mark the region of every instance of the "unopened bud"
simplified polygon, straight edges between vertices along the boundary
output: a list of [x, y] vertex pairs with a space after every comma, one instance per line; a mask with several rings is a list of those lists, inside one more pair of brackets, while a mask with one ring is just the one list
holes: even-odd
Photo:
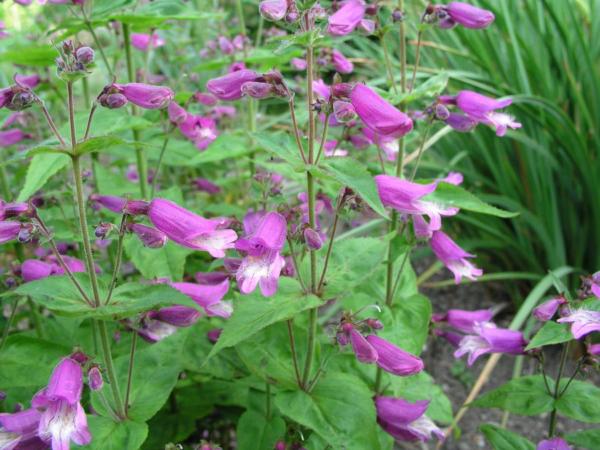
[[323, 243], [321, 237], [318, 232], [311, 228], [307, 228], [303, 231], [305, 242], [307, 246], [310, 250], [318, 250], [322, 247]]
[[450, 113], [446, 106], [442, 104], [437, 104], [434, 109], [435, 117], [440, 120], [445, 120], [449, 118], [450, 114]]
[[127, 98], [123, 95], [119, 93], [115, 93], [113, 94], [109, 94], [105, 96], [100, 102], [102, 105], [110, 109], [116, 109], [120, 108], [124, 106], [128, 103]]
[[10, 103], [5, 106], [12, 111], [21, 111], [30, 107], [34, 103], [35, 97], [32, 92], [28, 89], [23, 89], [19, 88], [18, 92], [14, 94]]
[[351, 84], [347, 83], [337, 83], [333, 85], [332, 90], [333, 96], [336, 98], [343, 98], [341, 99], [349, 98], [352, 91], [353, 87]]
[[62, 48], [65, 54], [69, 55], [69, 54], [73, 53], [74, 49], [73, 43], [72, 40], [64, 40], [62, 44]]
[[377, 319], [370, 318], [366, 320], [366, 324], [371, 328], [375, 330], [382, 329], [383, 327], [383, 325], [381, 321]]
[[346, 123], [356, 118], [356, 112], [354, 106], [350, 102], [342, 101], [337, 100], [333, 104], [333, 109], [334, 115], [337, 121], [341, 123]]
[[103, 385], [103, 378], [101, 373], [97, 366], [92, 366], [88, 372], [88, 385], [92, 391], [98, 391], [102, 389]]
[[149, 207], [149, 203], [145, 201], [141, 200], [128, 200], [123, 208], [123, 212], [132, 215], [146, 215], [148, 211]]
[[401, 10], [395, 9], [392, 14], [392, 18], [394, 22], [399, 22], [404, 20], [404, 14]]
[[86, 65], [91, 64], [94, 60], [94, 55], [95, 57], [94, 51], [91, 47], [83, 46], [85, 47], [80, 47], [76, 52], [76, 58], [78, 62], [84, 65]]
[[167, 240], [167, 236], [162, 232], [154, 228], [145, 225], [139, 224], [131, 224], [128, 228], [130, 231], [137, 235], [140, 240], [145, 247], [152, 248], [161, 248], [166, 244]]
[[105, 223], [101, 223], [96, 227], [95, 232], [95, 236], [100, 239], [105, 239], [108, 235], [112, 229], [113, 225], [110, 223], [103, 222]]
[[258, 99], [263, 99], [269, 97], [273, 92], [273, 88], [271, 84], [262, 82], [254, 82], [253, 81], [244, 83], [241, 87], [242, 94]]
[[33, 232], [34, 230], [33, 225], [29, 224], [24, 224], [21, 228], [18, 233], [17, 237], [17, 241], [21, 243], [25, 243], [30, 242], [33, 236]]
[[366, 15], [373, 16], [377, 14], [378, 6], [377, 4], [371, 4], [367, 5], [365, 12]]

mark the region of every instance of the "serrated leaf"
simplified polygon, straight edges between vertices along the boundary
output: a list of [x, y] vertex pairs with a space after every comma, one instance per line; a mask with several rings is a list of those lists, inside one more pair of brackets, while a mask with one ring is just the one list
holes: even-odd
[[552, 321], [547, 321], [531, 340], [525, 350], [526, 351], [544, 346], [557, 344], [569, 341], [573, 339], [569, 324], [565, 323], [559, 323]]
[[350, 158], [339, 158], [327, 161], [322, 164], [324, 171], [328, 174], [332, 176], [343, 185], [349, 187], [356, 193], [377, 213], [384, 217], [388, 217], [379, 197], [376, 185], [372, 174], [367, 171], [363, 165]]
[[148, 427], [145, 423], [141, 423], [130, 421], [117, 422], [105, 417], [92, 415], [88, 415], [87, 418], [92, 439], [91, 443], [85, 446], [75, 446], [75, 448], [84, 448], [87, 450], [138, 450], [146, 439], [148, 432]]
[[480, 426], [480, 429], [494, 450], [535, 450], [535, 445], [525, 438], [515, 433], [503, 428], [490, 424], [485, 424]]
[[568, 443], [590, 450], [597, 450], [600, 446], [600, 429], [592, 429], [566, 434], [564, 437]]
[[92, 137], [88, 139], [84, 142], [77, 144], [75, 148], [75, 154], [82, 155], [87, 153], [91, 153], [104, 151], [110, 148], [118, 145], [122, 145], [128, 143], [123, 139], [115, 136], [109, 135], [111, 136], [102, 136]]
[[318, 297], [311, 295], [304, 295], [297, 281], [290, 278], [284, 277], [279, 280], [279, 287], [277, 292], [274, 296], [266, 298], [256, 291], [252, 294], [238, 298], [235, 302], [233, 315], [227, 321], [217, 342], [211, 351], [207, 360], [225, 348], [231, 347], [248, 338], [270, 325], [293, 317], [302, 311], [320, 306], [322, 302]]
[[[600, 389], [591, 383], [577, 380], [573, 380], [566, 391], [556, 402], [556, 408], [559, 414], [582, 422], [591, 423], [600, 423]], [[565, 386], [569, 381], [566, 377], [561, 380], [561, 386]]]
[[70, 160], [68, 156], [63, 154], [46, 153], [35, 155], [32, 159], [29, 165], [26, 176], [24, 185], [17, 198], [18, 202], [26, 201], [46, 184], [51, 177], [68, 165]]
[[484, 394], [469, 405], [470, 407], [498, 408], [516, 414], [528, 416], [541, 414], [552, 410], [554, 405], [554, 398], [547, 393], [543, 379], [541, 375], [516, 378], [493, 390]]
[[520, 213], [514, 212], [506, 211], [486, 203], [481, 200], [473, 194], [461, 187], [448, 183], [440, 182], [434, 192], [424, 197], [423, 200], [436, 202], [448, 206], [457, 207], [463, 210], [471, 211], [483, 214], [504, 218], [511, 218], [516, 216]]
[[268, 421], [263, 414], [250, 410], [248, 410], [240, 416], [237, 426], [237, 430], [236, 437], [239, 450], [257, 450], [270, 449], [274, 448], [277, 441], [285, 437], [286, 428], [285, 423], [281, 417], [273, 417]]
[[[120, 285], [114, 291], [109, 304], [93, 308], [82, 300], [79, 293], [67, 276], [51, 276], [44, 279], [37, 280], [23, 284], [10, 294], [29, 296], [38, 304], [58, 314], [80, 318], [117, 319], [130, 317], [139, 312], [146, 311], [156, 308], [177, 304], [188, 306], [200, 310], [199, 306], [188, 297], [167, 285], [163, 284], [147, 285], [134, 282]], [[86, 274], [74, 274], [90, 299], [93, 298], [88, 278]], [[100, 284], [100, 297], [103, 302], [107, 294], [106, 287]]]
[[380, 450], [377, 432], [376, 415], [371, 391], [368, 386], [359, 379], [352, 375], [336, 372], [329, 372], [319, 380], [317, 384], [309, 394], [302, 390], [278, 392], [275, 399], [275, 404], [284, 416], [312, 430], [335, 449], [360, 450], [368, 449], [373, 450]]

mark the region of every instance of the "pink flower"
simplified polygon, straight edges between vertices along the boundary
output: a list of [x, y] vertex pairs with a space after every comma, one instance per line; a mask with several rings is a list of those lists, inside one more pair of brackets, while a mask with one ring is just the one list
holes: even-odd
[[260, 76], [252, 70], [242, 69], [227, 74], [221, 77], [209, 80], [206, 85], [207, 90], [216, 97], [221, 100], [239, 100], [242, 96], [242, 85], [247, 82], [257, 80]]
[[165, 40], [155, 33], [151, 34], [135, 33], [131, 33], [131, 44], [140, 51], [146, 51], [150, 48], [148, 47], [157, 48], [165, 45]]
[[32, 406], [42, 411], [38, 430], [38, 434], [41, 439], [52, 444], [52, 448], [58, 450], [68, 450], [70, 440], [79, 445], [86, 445], [90, 443], [92, 438], [89, 432], [85, 413], [80, 403], [83, 384], [83, 375], [81, 367], [78, 362], [70, 358], [63, 358], [54, 370], [47, 387], [35, 395], [32, 400]]
[[472, 333], [476, 324], [490, 321], [493, 316], [493, 311], [486, 309], [472, 311], [457, 309], [450, 309], [444, 314], [434, 314], [432, 318], [432, 322], [445, 322], [449, 325], [458, 330], [465, 333]]
[[413, 126], [412, 120], [405, 114], [387, 102], [371, 89], [362, 84], [357, 84], [351, 92], [350, 99], [358, 115], [366, 126], [376, 133], [387, 136], [401, 137], [411, 131]]
[[533, 316], [539, 320], [545, 322], [551, 319], [554, 315], [558, 309], [560, 305], [567, 303], [566, 298], [559, 296], [546, 301], [543, 303], [536, 307], [533, 311]]
[[550, 439], [540, 441], [537, 446], [535, 450], [572, 450], [572, 447], [568, 445], [568, 443], [563, 439], [559, 437], [555, 437]]
[[378, 356], [376, 363], [379, 367], [388, 372], [400, 376], [406, 376], [413, 375], [422, 371], [424, 367], [423, 361], [419, 358], [405, 351], [384, 339], [374, 335], [369, 335], [366, 339], [376, 351]]
[[229, 289], [229, 280], [225, 279], [221, 283], [215, 284], [207, 284], [203, 285], [194, 283], [182, 282], [168, 283], [174, 288], [185, 295], [189, 297], [196, 303], [203, 308], [208, 316], [216, 316], [224, 318], [229, 318], [232, 313], [232, 307], [231, 303], [222, 300]]
[[595, 331], [600, 331], [600, 312], [579, 308], [581, 309], [569, 310], [568, 315], [557, 320], [560, 323], [571, 323], [571, 331], [575, 339], [579, 339], [588, 334]]
[[192, 114], [188, 114], [184, 121], [179, 124], [179, 130], [184, 136], [193, 141], [199, 150], [205, 150], [218, 137], [218, 133], [215, 121], [209, 117], [197, 116]]
[[22, 227], [20, 222], [8, 221], [0, 221], [0, 244], [14, 240], [18, 237]]
[[170, 104], [174, 97], [174, 93], [170, 88], [162, 86], [157, 86], [140, 83], [130, 83], [122, 85], [116, 84], [112, 85], [117, 88], [122, 95], [125, 96], [128, 101], [142, 108], [149, 109], [161, 109], [166, 107]]
[[449, 2], [446, 6], [439, 7], [448, 14], [449, 19], [442, 19], [443, 23], [440, 25], [444, 28], [448, 28], [457, 23], [467, 28], [474, 29], [480, 29], [485, 28], [491, 24], [495, 19], [494, 14], [490, 11], [479, 8], [463, 2]]
[[460, 283], [463, 276], [473, 280], [482, 275], [483, 271], [472, 264], [467, 260], [476, 256], [466, 252], [444, 233], [438, 230], [433, 232], [431, 240], [431, 248], [438, 258], [448, 269], [454, 273], [456, 285]]
[[28, 259], [23, 262], [21, 266], [21, 275], [24, 281], [27, 282], [45, 278], [53, 274], [56, 267], [52, 264], [37, 260], [33, 259]]
[[398, 441], [429, 441], [434, 434], [439, 439], [444, 439], [444, 434], [425, 414], [430, 402], [426, 400], [417, 401], [412, 403], [400, 398], [378, 396], [374, 399], [377, 413], [377, 420], [381, 427]]
[[5, 450], [44, 450], [48, 448], [48, 445], [38, 437], [38, 431], [41, 414], [34, 408], [29, 409], [13, 413], [0, 413], [0, 443]]
[[341, 36], [349, 34], [357, 27], [365, 15], [366, 7], [363, 1], [359, 0], [347, 0], [339, 10], [329, 17], [327, 31], [332, 35], [337, 36]]
[[168, 200], [157, 198], [150, 203], [148, 217], [155, 227], [164, 233], [173, 241], [185, 247], [209, 252], [213, 257], [220, 258], [225, 256], [225, 250], [233, 247], [238, 235], [232, 229], [220, 229], [220, 221], [213, 219], [206, 219]]
[[31, 135], [28, 134], [19, 129], [13, 128], [15, 129], [10, 129], [6, 131], [0, 131], [0, 147], [7, 147], [18, 143], [25, 139], [31, 138]]
[[347, 74], [352, 73], [354, 67], [352, 62], [347, 59], [339, 50], [333, 49], [332, 52], [332, 63], [336, 71], [342, 74]]
[[457, 349], [454, 354], [457, 359], [468, 353], [467, 365], [471, 366], [476, 359], [485, 354], [492, 353], [522, 354], [527, 343], [523, 337], [521, 332], [513, 330], [498, 328], [491, 322], [475, 324], [474, 329], [474, 334], [467, 335], [462, 338]]
[[145, 247], [152, 248], [161, 248], [165, 246], [168, 239], [166, 235], [162, 232], [154, 228], [141, 224], [137, 223], [133, 223], [128, 226], [128, 230], [136, 235]]
[[267, 20], [272, 21], [278, 21], [282, 20], [285, 16], [287, 12], [288, 8], [288, 4], [287, 0], [264, 0], [259, 3], [259, 12], [261, 16]]

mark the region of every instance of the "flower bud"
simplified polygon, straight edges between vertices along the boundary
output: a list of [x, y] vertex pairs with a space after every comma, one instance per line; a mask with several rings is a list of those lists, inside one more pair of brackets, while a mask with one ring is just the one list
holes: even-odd
[[222, 328], [216, 328], [209, 330], [207, 333], [207, 337], [211, 343], [216, 343], [220, 336], [222, 332]]
[[394, 22], [400, 22], [404, 20], [404, 14], [401, 10], [397, 9], [395, 10], [394, 10], [392, 14], [392, 18]]
[[4, 401], [6, 399], [7, 395], [5, 391], [0, 391], [0, 402]]
[[351, 94], [353, 88], [351, 84], [347, 83], [337, 83], [332, 86], [333, 97], [338, 98], [349, 98]]
[[436, 104], [434, 110], [435, 117], [440, 120], [445, 120], [449, 118], [450, 114], [450, 113], [447, 108], [447, 107], [441, 104]]
[[174, 97], [174, 93], [169, 87], [151, 85], [140, 83], [129, 83], [122, 85], [114, 84], [113, 86], [119, 90], [121, 94], [125, 96], [128, 101], [144, 109], [161, 109], [167, 107]]
[[33, 237], [34, 228], [32, 224], [25, 224], [23, 225], [22, 225], [18, 233], [17, 237], [17, 241], [21, 243], [25, 243], [30, 242]]
[[147, 215], [149, 207], [149, 203], [145, 201], [141, 200], [127, 200], [123, 208], [123, 212], [132, 215]]
[[127, 98], [123, 95], [119, 93], [115, 93], [102, 96], [101, 95], [100, 102], [101, 105], [110, 109], [116, 109], [120, 108], [124, 106], [128, 103]]
[[370, 318], [366, 320], [366, 324], [371, 328], [376, 330], [384, 328], [383, 327], [383, 325], [381, 321], [377, 319]]
[[101, 223], [96, 227], [95, 232], [95, 236], [100, 239], [105, 239], [108, 235], [112, 229], [112, 223], [108, 223], [104, 222], [106, 223]]
[[152, 248], [161, 248], [166, 244], [167, 240], [167, 236], [160, 231], [154, 228], [145, 225], [139, 224], [131, 224], [128, 226], [129, 232], [130, 231], [137, 235], [140, 240], [145, 247]]
[[321, 237], [318, 232], [311, 228], [306, 228], [303, 233], [305, 242], [307, 246], [310, 250], [318, 250], [322, 247], [323, 243]]
[[341, 123], [346, 123], [351, 121], [356, 118], [356, 112], [354, 108], [350, 102], [342, 101], [338, 100], [333, 103], [333, 108], [334, 116], [337, 121]]
[[97, 366], [92, 366], [88, 372], [88, 382], [89, 386], [92, 391], [98, 391], [102, 389], [103, 385], [103, 378], [101, 372]]
[[72, 54], [74, 50], [74, 46], [72, 40], [65, 40], [64, 42], [63, 40], [62, 46], [63, 52], [67, 55], [68, 55]]
[[85, 66], [91, 64], [94, 60], [94, 51], [91, 47], [85, 46], [78, 48], [75, 55], [78, 62], [84, 65]]
[[27, 88], [16, 87], [14, 93], [10, 102], [6, 106], [9, 110], [14, 111], [21, 111], [30, 107], [35, 102], [35, 97], [33, 93]]
[[185, 109], [175, 102], [171, 102], [168, 107], [168, 112], [169, 120], [173, 123], [178, 125], [184, 122], [187, 117], [187, 113]]
[[262, 17], [267, 20], [272, 21], [278, 21], [283, 19], [286, 15], [288, 8], [288, 4], [287, 0], [264, 0], [259, 3], [259, 12]]

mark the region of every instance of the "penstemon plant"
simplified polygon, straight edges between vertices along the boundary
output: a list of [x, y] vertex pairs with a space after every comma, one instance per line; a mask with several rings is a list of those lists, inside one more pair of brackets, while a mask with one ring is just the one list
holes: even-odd
[[[485, 203], [462, 187], [463, 174], [452, 172], [422, 177], [423, 154], [448, 132], [472, 132], [479, 124], [491, 127], [499, 138], [522, 126], [503, 110], [512, 103], [510, 98], [494, 99], [469, 90], [447, 92], [448, 76], [442, 71], [422, 82], [419, 68], [426, 34], [429, 27], [484, 29], [496, 19], [491, 12], [462, 2], [428, 5], [418, 14], [408, 14], [402, 0], [396, 6], [352, 0], [324, 6], [314, 1], [263, 0], [252, 11], [237, 0], [234, 32], [223, 26], [213, 41], [199, 23], [208, 19], [224, 24], [223, 13], [204, 14], [197, 5], [175, 0], [102, 2], [56, 1], [59, 28], [69, 38], [49, 50], [56, 59], [56, 78], [16, 74], [12, 85], [0, 90], [0, 108], [11, 111], [0, 131], [0, 146], [10, 148], [10, 157], [1, 165], [0, 244], [4, 244], [6, 318], [0, 344], [0, 450], [84, 447], [94, 449], [388, 449], [436, 440], [443, 446], [457, 424], [449, 399], [429, 375], [420, 356], [429, 338], [447, 340], [470, 365], [485, 354], [526, 356], [539, 363], [540, 375], [517, 377], [468, 405], [527, 415], [549, 413], [547, 436], [537, 436], [538, 449], [570, 448], [565, 440], [588, 448], [599, 439], [595, 430], [558, 436], [558, 415], [590, 423], [600, 422], [600, 410], [588, 400], [600, 398], [600, 389], [576, 378], [597, 366], [598, 347], [591, 334], [600, 330], [600, 277], [588, 277], [576, 298], [555, 278], [560, 295], [537, 306], [532, 316], [545, 323], [529, 342], [534, 321], [504, 329], [493, 322], [493, 310], [432, 312], [431, 301], [420, 292], [413, 261], [426, 248], [453, 274], [455, 284], [484, 277], [472, 254], [461, 248], [441, 225], [462, 210], [508, 218], [516, 214]], [[339, 48], [360, 34], [373, 37], [384, 53], [385, 78], [370, 81], [354, 76], [355, 64]], [[194, 44], [201, 37], [207, 45], [195, 50], [206, 63], [198, 68], [178, 67], [178, 53], [166, 53], [170, 24]], [[535, 448], [528, 439], [489, 423], [481, 430], [495, 449]], [[556, 380], [552, 379], [543, 346], [563, 345]], [[21, 178], [5, 169], [22, 167], [30, 158], [22, 190], [16, 195], [13, 181]], [[579, 342], [586, 345], [566, 379], [569, 355]], [[29, 139], [40, 141], [22, 153], [14, 150]], [[409, 34], [416, 30], [415, 54], [409, 55]], [[390, 52], [390, 35], [398, 42]]]

